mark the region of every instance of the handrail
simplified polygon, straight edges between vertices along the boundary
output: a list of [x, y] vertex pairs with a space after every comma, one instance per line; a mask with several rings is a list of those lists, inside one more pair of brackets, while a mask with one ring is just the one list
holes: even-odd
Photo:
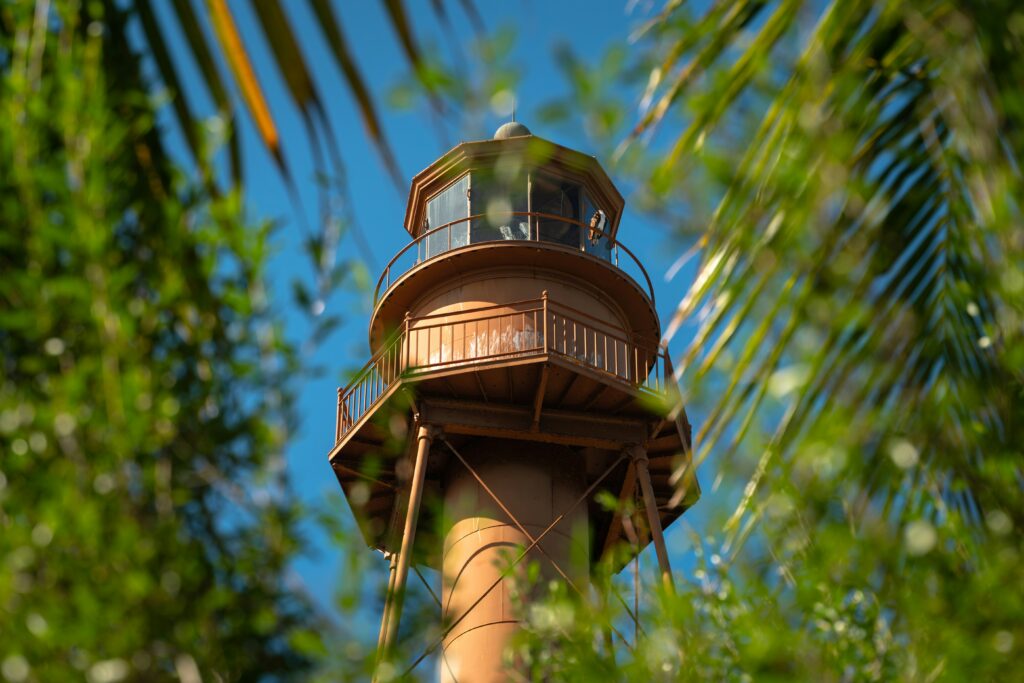
[[[573, 307], [554, 301], [550, 301], [551, 306], [567, 311], [572, 316], [581, 317], [588, 320], [597, 325], [620, 332], [624, 331], [595, 316]], [[660, 347], [661, 342], [649, 337], [633, 332], [631, 335], [632, 341], [629, 343], [642, 344], [651, 348]]]
[[[569, 245], [542, 239], [531, 221], [527, 237], [521, 240], [483, 240], [474, 244], [470, 238], [465, 245], [452, 248], [450, 230], [453, 226], [468, 222], [467, 238], [473, 229], [473, 221], [487, 218], [487, 214], [477, 214], [446, 223], [422, 233], [394, 255], [383, 269], [375, 287], [373, 300], [375, 305], [379, 302], [382, 294], [387, 292], [392, 286], [391, 271], [395, 264], [414, 247], [419, 248], [428, 238], [445, 230], [449, 230], [448, 247], [437, 254], [420, 260], [400, 273], [399, 277], [416, 265], [442, 256], [458, 249], [488, 242], [525, 241], [536, 242], [545, 242], [570, 248]], [[619, 270], [628, 275], [618, 264], [618, 254], [620, 250], [625, 253], [641, 273], [647, 286], [647, 293], [653, 305], [655, 298], [653, 285], [647, 272], [638, 258], [627, 247], [604, 231], [572, 218], [541, 212], [509, 212], [502, 214], [510, 217], [523, 216], [535, 219], [556, 221], [591, 231], [608, 240], [610, 253], [614, 251], [614, 261], [606, 261], [589, 253], [583, 248], [580, 252], [599, 261], [609, 263]]]
[[500, 309], [530, 304], [536, 304], [540, 299], [533, 298], [498, 304], [490, 304], [465, 310], [459, 310], [440, 313], [435, 313], [409, 318], [414, 322], [450, 317], [458, 316], [464, 313], [476, 313], [491, 310]]
[[[408, 317], [354, 377], [344, 391], [339, 390], [336, 431], [336, 443], [404, 378], [454, 367], [470, 367], [510, 358], [557, 356], [581, 365], [646, 393], [663, 394], [668, 388], [670, 364], [663, 344], [631, 334], [615, 325], [549, 299], [546, 294], [541, 298], [415, 318]], [[444, 316], [459, 318], [448, 322], [432, 322]]]

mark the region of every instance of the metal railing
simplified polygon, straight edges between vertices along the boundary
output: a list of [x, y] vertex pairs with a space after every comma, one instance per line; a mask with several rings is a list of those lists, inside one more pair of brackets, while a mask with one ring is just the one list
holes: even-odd
[[485, 215], [474, 215], [436, 227], [424, 233], [408, 244], [391, 259], [382, 272], [374, 291], [374, 305], [378, 303], [380, 299], [400, 277], [419, 264], [458, 249], [489, 242], [526, 241], [545, 242], [576, 250], [613, 265], [631, 278], [634, 282], [646, 284], [646, 292], [653, 305], [654, 291], [650, 278], [637, 257], [625, 246], [613, 240], [605, 233], [576, 220], [556, 215], [536, 212], [508, 212], [498, 221]]
[[655, 342], [639, 338], [586, 313], [558, 303], [544, 296], [539, 299], [482, 307], [470, 310], [405, 319], [402, 326], [359, 372], [345, 389], [338, 392], [336, 442], [403, 380], [454, 368], [478, 366], [505, 360], [551, 355], [566, 359], [606, 377], [650, 394], [660, 395], [666, 393], [671, 372], [666, 352]]

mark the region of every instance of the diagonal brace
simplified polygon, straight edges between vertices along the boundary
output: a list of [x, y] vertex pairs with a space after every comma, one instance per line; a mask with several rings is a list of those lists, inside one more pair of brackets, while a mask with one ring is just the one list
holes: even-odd
[[[535, 546], [572, 589], [581, 596], [585, 597], [583, 592], [552, 557], [547, 553], [539, 542], [540, 538], [535, 539], [525, 528], [492, 490], [488, 486], [479, 475], [442, 434], [441, 439], [466, 468], [478, 483], [502, 510], [531, 544], [531, 548]], [[625, 637], [612, 626], [611, 628], [626, 642]]]
[[573, 590], [582, 595], [582, 591], [570, 578], [560, 566], [534, 538], [507, 507], [463, 457], [450, 443], [443, 435], [441, 439], [450, 450], [469, 472], [477, 482], [509, 518], [517, 528], [527, 539], [532, 545], [536, 545], [537, 549], [548, 561]]
[[403, 677], [407, 676], [428, 656], [439, 646], [452, 630], [468, 616], [508, 575], [534, 547], [571, 512], [582, 502], [587, 500], [600, 483], [626, 458], [626, 454], [622, 453], [587, 489], [579, 498], [545, 528], [530, 545], [523, 549], [503, 571], [499, 577], [455, 620], [445, 628], [441, 635], [423, 652], [403, 674]]

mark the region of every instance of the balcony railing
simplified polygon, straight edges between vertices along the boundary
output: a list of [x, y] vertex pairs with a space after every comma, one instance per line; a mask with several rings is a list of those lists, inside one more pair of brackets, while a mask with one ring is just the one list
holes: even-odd
[[555, 215], [535, 212], [508, 212], [499, 220], [483, 215], [475, 215], [436, 227], [419, 236], [396, 254], [386, 266], [377, 283], [374, 294], [375, 305], [401, 276], [420, 264], [455, 250], [486, 242], [530, 241], [554, 244], [578, 251], [608, 263], [627, 275], [643, 289], [645, 284], [648, 297], [654, 303], [654, 290], [648, 274], [634, 254], [622, 244], [609, 238], [604, 232], [594, 229], [579, 221]]
[[336, 443], [403, 379], [415, 378], [454, 368], [480, 366], [503, 361], [549, 355], [568, 360], [611, 380], [653, 395], [666, 393], [671, 370], [665, 351], [655, 342], [629, 337], [628, 333], [585, 313], [557, 303], [544, 296], [540, 299], [483, 307], [471, 310], [406, 319], [403, 325], [360, 371], [344, 391], [339, 390], [336, 435]]

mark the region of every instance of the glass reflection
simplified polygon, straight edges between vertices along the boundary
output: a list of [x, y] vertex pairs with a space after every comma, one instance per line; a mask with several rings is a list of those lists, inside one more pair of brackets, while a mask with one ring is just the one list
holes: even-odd
[[580, 231], [579, 226], [569, 222], [561, 221], [556, 217], [562, 217], [578, 221], [580, 217], [580, 189], [578, 185], [552, 177], [536, 174], [533, 179], [532, 188], [532, 209], [534, 213], [547, 214], [537, 217], [538, 239], [580, 248]]
[[[469, 217], [469, 203], [467, 199], [470, 179], [467, 174], [427, 202], [427, 228], [431, 230]], [[468, 244], [468, 224], [464, 223], [455, 223], [447, 228], [439, 230], [426, 238], [425, 253], [422, 258], [431, 258], [451, 248], [456, 248]]]
[[613, 261], [613, 247], [606, 234], [610, 227], [610, 218], [578, 184], [551, 175], [534, 174], [530, 177], [524, 172], [497, 174], [492, 170], [476, 170], [455, 181], [427, 202], [425, 231], [435, 230], [422, 241], [417, 250], [417, 260], [430, 259], [448, 250], [482, 242], [537, 239], [575, 248], [607, 261]]
[[473, 243], [489, 241], [512, 240], [525, 240], [530, 238], [528, 218], [524, 214], [528, 211], [527, 194], [527, 180], [525, 175], [520, 174], [507, 178], [499, 178], [491, 172], [479, 171], [473, 173], [471, 188], [471, 215], [482, 216], [473, 220], [471, 239]]

